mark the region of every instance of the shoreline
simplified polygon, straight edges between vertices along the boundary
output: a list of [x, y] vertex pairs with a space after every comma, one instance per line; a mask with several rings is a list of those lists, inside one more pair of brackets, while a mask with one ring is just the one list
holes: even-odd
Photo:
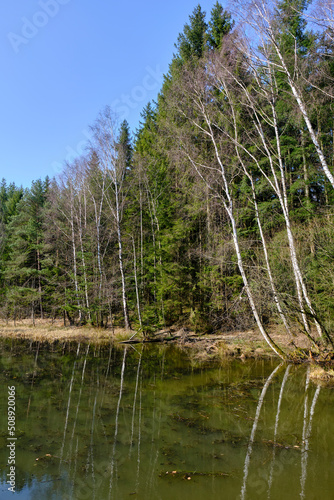
[[[31, 320], [22, 320], [16, 322], [15, 326], [12, 321], [8, 324], [0, 323], [0, 338], [7, 339], [29, 340], [39, 342], [53, 343], [58, 342], [90, 342], [96, 344], [103, 344], [112, 342], [116, 344], [155, 343], [166, 343], [173, 344], [185, 349], [192, 349], [200, 357], [211, 359], [233, 356], [243, 359], [255, 357], [277, 357], [275, 355], [256, 328], [245, 331], [219, 332], [201, 335], [184, 327], [174, 326], [163, 330], [159, 330], [146, 339], [141, 333], [135, 330], [128, 331], [118, 327], [105, 329], [88, 326], [63, 326], [61, 320], [57, 320], [52, 323], [48, 320], [37, 320], [35, 326], [31, 324]], [[298, 335], [295, 339], [299, 347], [297, 351], [288, 336], [282, 329], [276, 325], [268, 329], [273, 340], [291, 354], [311, 351], [311, 345], [304, 335]]]
[[[173, 345], [180, 349], [186, 350], [192, 363], [196, 365], [205, 365], [212, 363], [224, 363], [228, 360], [237, 359], [244, 361], [248, 359], [279, 359], [261, 336], [260, 332], [255, 329], [245, 331], [223, 332], [201, 335], [186, 328], [176, 327], [158, 331], [148, 339], [135, 330], [127, 331], [123, 328], [105, 329], [83, 326], [79, 327], [73, 326], [64, 327], [58, 322], [51, 323], [46, 320], [40, 320], [35, 326], [31, 325], [29, 320], [24, 320], [15, 326], [0, 323], [0, 337], [4, 340], [17, 340], [35, 342], [50, 345], [73, 343], [88, 343], [100, 346], [114, 344], [120, 348], [130, 344], [148, 344]], [[287, 362], [299, 364], [304, 362], [311, 364], [310, 377], [316, 383], [334, 385], [334, 351], [328, 351], [319, 355], [312, 354], [310, 343], [304, 335], [300, 334], [293, 339], [299, 343], [297, 350], [293, 345], [290, 338], [278, 326], [273, 326], [269, 332], [274, 341], [284, 348], [289, 355]]]

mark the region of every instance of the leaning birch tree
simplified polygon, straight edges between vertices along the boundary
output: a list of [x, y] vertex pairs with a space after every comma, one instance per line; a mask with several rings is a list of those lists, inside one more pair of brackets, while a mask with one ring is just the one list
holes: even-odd
[[[314, 343], [309, 325], [308, 318], [312, 318], [319, 334], [326, 342], [331, 343], [331, 339], [321, 325], [311, 302], [298, 260], [295, 241], [292, 228], [288, 198], [287, 176], [286, 167], [282, 154], [281, 135], [278, 124], [279, 120], [277, 109], [277, 105], [279, 90], [279, 85], [276, 78], [278, 69], [268, 62], [273, 59], [272, 52], [275, 50], [266, 38], [260, 37], [261, 43], [257, 51], [253, 50], [246, 37], [237, 37], [234, 42], [239, 54], [239, 58], [246, 58], [249, 73], [252, 78], [252, 84], [250, 88], [239, 78], [237, 72], [227, 66], [222, 57], [215, 57], [214, 72], [217, 88], [226, 88], [226, 82], [231, 80], [238, 90], [244, 108], [250, 117], [252, 125], [251, 129], [253, 136], [248, 135], [247, 143], [251, 145], [252, 151], [238, 140], [238, 144], [256, 164], [260, 176], [265, 179], [279, 200], [286, 227], [291, 263], [301, 316], [304, 326], [304, 330], [310, 341]], [[267, 158], [270, 168], [268, 173], [262, 168], [254, 153], [256, 147], [259, 157]], [[254, 131], [257, 138], [254, 140]]]
[[[221, 202], [228, 217], [239, 270], [250, 307], [257, 325], [264, 339], [275, 353], [283, 359], [287, 356], [279, 346], [275, 343], [266, 330], [261, 319], [247, 274], [240, 243], [237, 220], [237, 205], [234, 194], [234, 180], [240, 173], [240, 167], [235, 160], [234, 145], [230, 138], [221, 133], [220, 128], [212, 117], [210, 112], [214, 104], [214, 96], [217, 92], [209, 93], [213, 88], [207, 73], [207, 67], [205, 62], [203, 66], [185, 68], [182, 73], [174, 82], [169, 98], [172, 108], [169, 113], [177, 122], [177, 126], [173, 128], [173, 133], [178, 134], [179, 146], [185, 156], [214, 196], [218, 197]], [[208, 144], [212, 154], [203, 156], [200, 151], [203, 141]], [[221, 111], [220, 116], [224, 119], [226, 108], [225, 97], [220, 102]], [[180, 121], [184, 126], [180, 127]]]

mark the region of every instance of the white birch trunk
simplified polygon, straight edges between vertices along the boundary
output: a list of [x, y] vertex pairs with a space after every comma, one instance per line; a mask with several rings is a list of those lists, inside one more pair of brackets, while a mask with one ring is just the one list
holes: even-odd
[[334, 177], [329, 169], [326, 161], [325, 156], [319, 143], [312, 125], [300, 92], [298, 90], [285, 63], [283, 56], [276, 41], [273, 33], [271, 29], [270, 29], [272, 41], [273, 41], [276, 51], [281, 63], [283, 69], [288, 79], [289, 85], [291, 89], [300, 110], [303, 116], [309, 132], [312, 141], [314, 145], [321, 164], [324, 172], [327, 178], [331, 184], [334, 189]]
[[239, 270], [242, 277], [245, 289], [251, 309], [258, 327], [263, 337], [271, 348], [280, 358], [285, 359], [285, 356], [283, 352], [273, 341], [265, 329], [259, 316], [254, 300], [243, 265], [239, 243], [235, 218], [233, 212], [233, 202], [226, 176], [225, 169], [220, 157], [215, 139], [213, 133], [211, 124], [206, 115], [205, 117], [210, 133], [210, 137], [214, 147], [216, 158], [220, 167], [223, 181], [223, 188], [225, 192], [226, 202], [224, 198], [223, 203], [229, 217], [232, 229], [232, 233], [237, 259]]
[[70, 213], [70, 218], [71, 234], [71, 238], [73, 258], [73, 271], [75, 290], [76, 297], [79, 314], [79, 321], [81, 321], [82, 314], [80, 305], [79, 294], [79, 290], [77, 274], [77, 259], [76, 255], [75, 234], [74, 226], [73, 203], [74, 202], [73, 195], [73, 190], [71, 186], [71, 190]]
[[122, 289], [122, 298], [125, 327], [126, 331], [131, 329], [128, 312], [127, 299], [125, 278], [123, 262], [122, 239], [121, 235], [120, 218], [119, 196], [117, 184], [115, 186], [116, 210], [116, 226], [118, 243], [119, 251], [119, 265], [121, 277]]
[[232, 101], [228, 92], [226, 92], [228, 97], [232, 113], [235, 138], [235, 146], [238, 158], [241, 165], [245, 174], [250, 181], [255, 212], [255, 216], [259, 230], [263, 249], [267, 272], [275, 304], [278, 311], [280, 317], [284, 325], [286, 330], [291, 337], [292, 335], [286, 317], [282, 310], [273, 278], [265, 239], [260, 218], [259, 213], [256, 194], [254, 183], [252, 176], [248, 171], [244, 162], [240, 154], [239, 147], [240, 142], [238, 137], [237, 124], [236, 118]]
[[80, 209], [80, 213], [78, 219], [79, 237], [80, 243], [81, 257], [83, 272], [84, 282], [85, 296], [86, 306], [88, 314], [88, 318], [90, 319], [90, 310], [88, 292], [87, 276], [86, 267], [85, 257], [83, 243], [83, 234], [81, 216], [81, 207]]
[[137, 272], [137, 266], [136, 251], [134, 238], [132, 238], [133, 245], [134, 261], [134, 277], [135, 281], [136, 297], [137, 304], [138, 318], [140, 326], [141, 331], [142, 329], [142, 322], [140, 306], [139, 291], [138, 287]]

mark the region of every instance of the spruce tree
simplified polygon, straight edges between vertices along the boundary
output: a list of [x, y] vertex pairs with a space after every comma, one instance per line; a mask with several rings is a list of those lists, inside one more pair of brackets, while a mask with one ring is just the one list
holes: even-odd
[[211, 12], [211, 18], [208, 24], [207, 41], [208, 47], [215, 50], [221, 48], [222, 41], [224, 36], [228, 34], [232, 29], [234, 25], [234, 22], [231, 17], [231, 14], [224, 10], [221, 4], [217, 1], [213, 8]]
[[30, 310], [34, 319], [35, 312], [38, 310], [41, 317], [43, 317], [43, 267], [42, 263], [44, 251], [44, 238], [43, 234], [44, 214], [43, 210], [46, 202], [49, 183], [48, 177], [43, 183], [41, 180], [33, 181], [31, 189], [26, 191], [18, 206], [17, 215], [13, 216], [9, 224], [9, 243], [10, 254], [6, 268], [5, 274], [6, 280], [9, 286], [8, 291], [8, 296], [9, 300], [12, 304], [13, 308], [22, 307], [25, 314]]
[[199, 3], [189, 18], [189, 24], [185, 24], [183, 32], [179, 34], [177, 41], [175, 45], [178, 50], [177, 56], [183, 62], [198, 59], [202, 57], [205, 47], [205, 41], [207, 26], [207, 24], [205, 20], [206, 14], [202, 9]]
[[132, 158], [132, 152], [133, 152], [130, 128], [128, 122], [125, 120], [121, 123], [120, 127], [118, 141], [117, 149], [119, 160], [125, 163], [126, 168], [126, 172], [129, 172], [131, 168]]

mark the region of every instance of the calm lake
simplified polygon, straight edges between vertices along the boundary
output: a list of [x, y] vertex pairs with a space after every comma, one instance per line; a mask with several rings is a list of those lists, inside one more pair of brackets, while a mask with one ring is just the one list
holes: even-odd
[[[1, 406], [0, 410], [1, 468], [0, 498], [43, 500], [138, 499], [142, 500], [291, 499], [327, 500], [334, 499], [334, 389], [315, 384], [309, 379], [307, 366], [291, 366], [274, 359], [265, 361], [228, 359], [218, 364], [199, 365], [190, 354], [168, 346], [130, 346], [126, 347], [62, 344], [47, 347], [38, 343], [1, 341]], [[16, 407], [15, 446], [15, 495], [8, 490], [7, 479], [11, 440], [7, 422], [8, 387], [15, 386]]]

